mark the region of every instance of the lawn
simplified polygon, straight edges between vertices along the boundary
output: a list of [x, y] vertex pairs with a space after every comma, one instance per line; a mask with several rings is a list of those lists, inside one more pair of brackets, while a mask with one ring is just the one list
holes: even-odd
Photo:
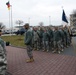
[[2, 39], [7, 42], [9, 41], [12, 46], [25, 47], [24, 40], [24, 35], [12, 35], [10, 36], [2, 36]]

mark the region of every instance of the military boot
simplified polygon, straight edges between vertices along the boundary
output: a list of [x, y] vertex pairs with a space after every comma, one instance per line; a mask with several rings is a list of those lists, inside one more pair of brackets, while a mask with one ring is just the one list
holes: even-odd
[[29, 63], [33, 62], [35, 60], [32, 58], [28, 59], [27, 58], [26, 62]]

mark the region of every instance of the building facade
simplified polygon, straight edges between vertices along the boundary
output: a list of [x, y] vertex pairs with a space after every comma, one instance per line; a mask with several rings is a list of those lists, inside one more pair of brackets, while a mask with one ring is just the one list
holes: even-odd
[[70, 25], [71, 27], [75, 27], [76, 29], [76, 16], [73, 14], [71, 14], [70, 17]]

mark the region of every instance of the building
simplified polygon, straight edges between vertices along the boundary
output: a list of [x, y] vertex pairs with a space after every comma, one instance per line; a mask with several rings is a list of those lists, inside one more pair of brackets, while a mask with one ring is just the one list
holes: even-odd
[[70, 26], [75, 28], [76, 26], [76, 15], [72, 14], [70, 16]]

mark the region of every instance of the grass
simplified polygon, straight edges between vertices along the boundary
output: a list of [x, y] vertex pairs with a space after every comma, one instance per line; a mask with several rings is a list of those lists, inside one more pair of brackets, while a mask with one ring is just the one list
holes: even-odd
[[7, 42], [9, 41], [11, 45], [21, 47], [25, 47], [24, 40], [24, 35], [13, 35], [9, 36], [2, 36], [2, 39]]

